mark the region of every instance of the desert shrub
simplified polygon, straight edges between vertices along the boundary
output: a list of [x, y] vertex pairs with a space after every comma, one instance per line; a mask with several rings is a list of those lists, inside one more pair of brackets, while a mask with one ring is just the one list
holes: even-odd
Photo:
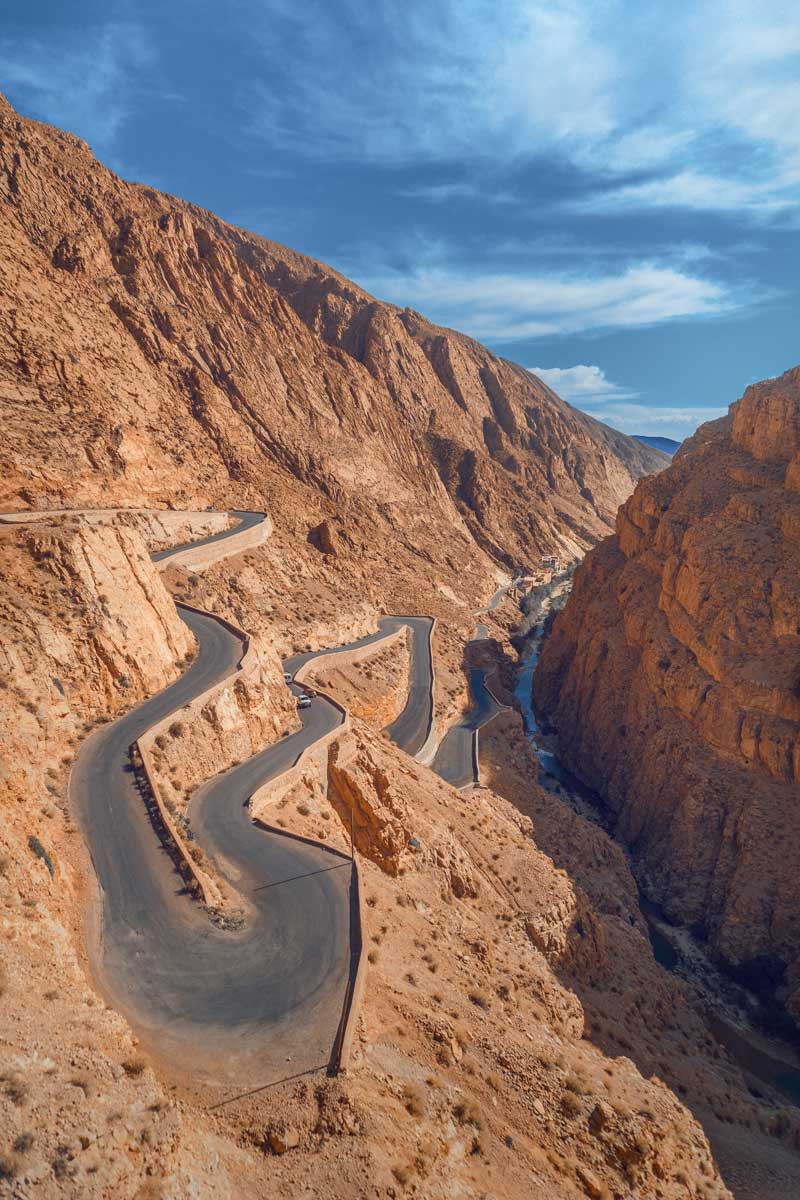
[[18, 1135], [14, 1141], [13, 1145], [13, 1149], [16, 1153], [23, 1154], [30, 1150], [34, 1143], [35, 1137], [31, 1131], [27, 1131]]
[[453, 1034], [455, 1038], [462, 1050], [467, 1048], [472, 1043], [472, 1037], [467, 1027], [460, 1022], [456, 1022], [453, 1028]]
[[427, 1107], [427, 1097], [425, 1092], [419, 1084], [415, 1083], [408, 1083], [403, 1087], [402, 1094], [403, 1101], [407, 1111], [412, 1115], [420, 1117], [424, 1115]]
[[19, 1105], [23, 1104], [28, 1097], [29, 1093], [29, 1088], [27, 1082], [19, 1075], [12, 1075], [5, 1080], [5, 1090], [8, 1097], [13, 1103]]
[[570, 1073], [565, 1080], [565, 1088], [576, 1095], [585, 1095], [589, 1089], [585, 1079], [574, 1073]]
[[28, 840], [28, 846], [35, 856], [42, 860], [45, 864], [51, 876], [54, 877], [54, 869], [52, 861], [48, 853], [40, 841], [36, 836], [31, 835]]
[[467, 994], [470, 1001], [477, 1006], [485, 1010], [490, 1007], [490, 999], [487, 993], [482, 988], [474, 987], [469, 989]]
[[465, 1125], [470, 1125], [479, 1130], [483, 1128], [484, 1121], [480, 1108], [474, 1099], [470, 1097], [466, 1097], [453, 1105], [453, 1114], [460, 1124]]
[[174, 721], [169, 727], [168, 731], [171, 737], [176, 738], [183, 735], [185, 733], [186, 729], [185, 723], [181, 721]]
[[128, 1076], [135, 1077], [140, 1076], [144, 1071], [146, 1067], [146, 1063], [142, 1057], [138, 1055], [134, 1055], [120, 1063]]
[[0, 1155], [0, 1180], [5, 1181], [13, 1181], [19, 1173], [21, 1164], [15, 1154], [4, 1153]]

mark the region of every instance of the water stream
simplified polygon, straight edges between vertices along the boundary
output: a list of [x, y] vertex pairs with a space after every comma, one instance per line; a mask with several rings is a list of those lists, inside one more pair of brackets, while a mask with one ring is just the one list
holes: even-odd
[[[754, 1092], [753, 1080], [763, 1082], [795, 1106], [800, 1107], [800, 1058], [791, 1045], [758, 1033], [752, 1020], [760, 1008], [757, 999], [739, 985], [735, 985], [714, 966], [701, 944], [687, 930], [671, 925], [659, 908], [640, 895], [640, 908], [647, 924], [652, 950], [657, 962], [666, 969], [689, 980], [704, 997], [709, 1010], [705, 1018], [709, 1029], [738, 1063]], [[532, 703], [532, 680], [539, 658], [548, 615], [564, 606], [572, 586], [571, 573], [565, 573], [527, 596], [528, 613], [522, 628], [527, 639], [520, 660], [515, 695], [522, 714], [526, 734], [531, 741], [540, 765], [539, 785], [555, 794], [586, 819], [601, 825], [613, 836], [601, 797], [585, 786], [561, 762], [548, 743], [552, 740], [542, 733]]]

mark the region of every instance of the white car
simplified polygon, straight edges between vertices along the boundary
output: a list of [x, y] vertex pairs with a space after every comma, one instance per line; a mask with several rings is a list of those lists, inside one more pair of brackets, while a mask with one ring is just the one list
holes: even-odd
[[312, 701], [310, 697], [306, 695], [301, 695], [298, 699], [297, 705], [298, 709], [305, 709], [311, 706]]
[[291, 673], [285, 671], [283, 675], [285, 683], [290, 684], [293, 682], [293, 677]]

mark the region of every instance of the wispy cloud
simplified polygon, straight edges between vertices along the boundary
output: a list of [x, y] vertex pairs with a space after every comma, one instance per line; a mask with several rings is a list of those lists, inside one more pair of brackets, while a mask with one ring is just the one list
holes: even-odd
[[723, 406], [662, 406], [607, 400], [596, 402], [575, 400], [575, 404], [595, 418], [623, 432], [634, 434], [660, 434], [682, 440], [689, 435], [702, 423], [724, 416], [728, 410]]
[[399, 189], [397, 194], [404, 198], [425, 200], [435, 204], [447, 204], [457, 201], [479, 201], [496, 205], [506, 205], [519, 202], [519, 197], [508, 190], [482, 186], [475, 182], [463, 181], [452, 181], [437, 183], [424, 183]]
[[[541, 146], [608, 136], [614, 125], [612, 93], [618, 67], [615, 49], [594, 36], [588, 5], [568, 0], [500, 5], [488, 0], [443, 0], [435, 6], [415, 0], [401, 7], [382, 1], [369, 6], [350, 0], [331, 6], [324, 0], [313, 0], [300, 9], [273, 1], [270, 5], [249, 4], [242, 13], [250, 37], [259, 42], [270, 67], [270, 79], [242, 89], [241, 100], [253, 128], [275, 144], [290, 143], [314, 157], [347, 156], [383, 163], [524, 158]], [[299, 68], [286, 71], [275, 57], [276, 46], [289, 35], [296, 46]]]
[[701, 211], [711, 211], [766, 216], [778, 214], [796, 208], [800, 172], [775, 173], [764, 181], [747, 181], [688, 170], [675, 175], [651, 179], [644, 182], [609, 188], [578, 200], [572, 207], [581, 212], [611, 212], [661, 208], [674, 208]]
[[112, 22], [69, 39], [0, 38], [0, 77], [10, 99], [30, 114], [52, 122], [89, 140], [95, 149], [105, 153], [112, 152], [122, 125], [131, 112], [141, 73], [155, 62], [154, 51], [142, 27], [134, 23]]
[[549, 335], [618, 328], [635, 328], [687, 317], [709, 317], [731, 312], [754, 299], [753, 293], [736, 292], [722, 284], [669, 266], [643, 262], [620, 273], [581, 275], [467, 272], [449, 266], [433, 266], [370, 275], [352, 264], [345, 269], [373, 294], [402, 306], [417, 308], [433, 319], [495, 343]]
[[591, 402], [632, 399], [638, 396], [637, 392], [623, 388], [607, 378], [602, 368], [596, 365], [577, 365], [565, 368], [555, 367], [548, 368], [534, 367], [527, 368], [561, 397], [582, 407]]
[[[800, 198], [800, 85], [796, 60], [800, 30], [794, 0], [675, 0], [665, 22], [663, 5], [648, 0], [634, 7], [619, 0], [525, 0], [498, 6], [493, 0], [409, 0], [401, 8], [384, 0], [365, 6], [357, 0], [311, 0], [299, 8], [283, 0], [244, 0], [238, 11], [269, 69], [257, 83], [243, 85], [239, 98], [250, 129], [271, 143], [314, 157], [385, 165], [489, 163], [502, 172], [535, 161], [567, 163], [585, 178], [585, 206], [593, 212], [670, 207], [741, 212], [745, 217], [771, 218]], [[427, 199], [442, 202], [465, 196], [465, 184], [434, 183], [426, 189]], [[294, 58], [284, 63], [279, 48], [288, 41], [297, 48]], [[489, 187], [487, 199], [503, 193], [503, 185]]]
[[597, 419], [623, 432], [643, 434], [656, 433], [682, 440], [689, 435], [702, 423], [723, 416], [727, 410], [720, 406], [683, 406], [648, 404], [641, 400], [638, 391], [620, 385], [609, 379], [601, 366], [580, 364], [568, 367], [533, 367], [527, 368], [563, 399]]

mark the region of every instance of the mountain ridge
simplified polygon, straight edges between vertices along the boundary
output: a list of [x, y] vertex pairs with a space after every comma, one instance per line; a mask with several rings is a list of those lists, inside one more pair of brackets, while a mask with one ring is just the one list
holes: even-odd
[[[609, 530], [618, 504], [641, 474], [664, 465], [663, 458], [568, 406], [524, 369], [499, 358], [466, 336], [432, 325], [415, 312], [379, 302], [333, 269], [142, 184], [127, 184], [96, 162], [81, 140], [18, 117], [7, 103], [0, 110], [2, 188], [6, 211], [4, 256], [7, 305], [0, 354], [4, 360], [11, 453], [6, 449], [1, 504], [11, 509], [33, 504], [91, 506], [110, 491], [109, 502], [202, 506], [202, 502], [257, 506], [277, 488], [296, 508], [335, 518], [346, 508], [367, 525], [395, 537], [399, 524], [421, 536], [423, 501], [437, 526], [462, 526], [479, 550], [507, 566], [553, 548], [575, 557]], [[30, 322], [25, 310], [36, 293], [37, 318]], [[42, 466], [44, 442], [50, 449], [46, 472]]]

